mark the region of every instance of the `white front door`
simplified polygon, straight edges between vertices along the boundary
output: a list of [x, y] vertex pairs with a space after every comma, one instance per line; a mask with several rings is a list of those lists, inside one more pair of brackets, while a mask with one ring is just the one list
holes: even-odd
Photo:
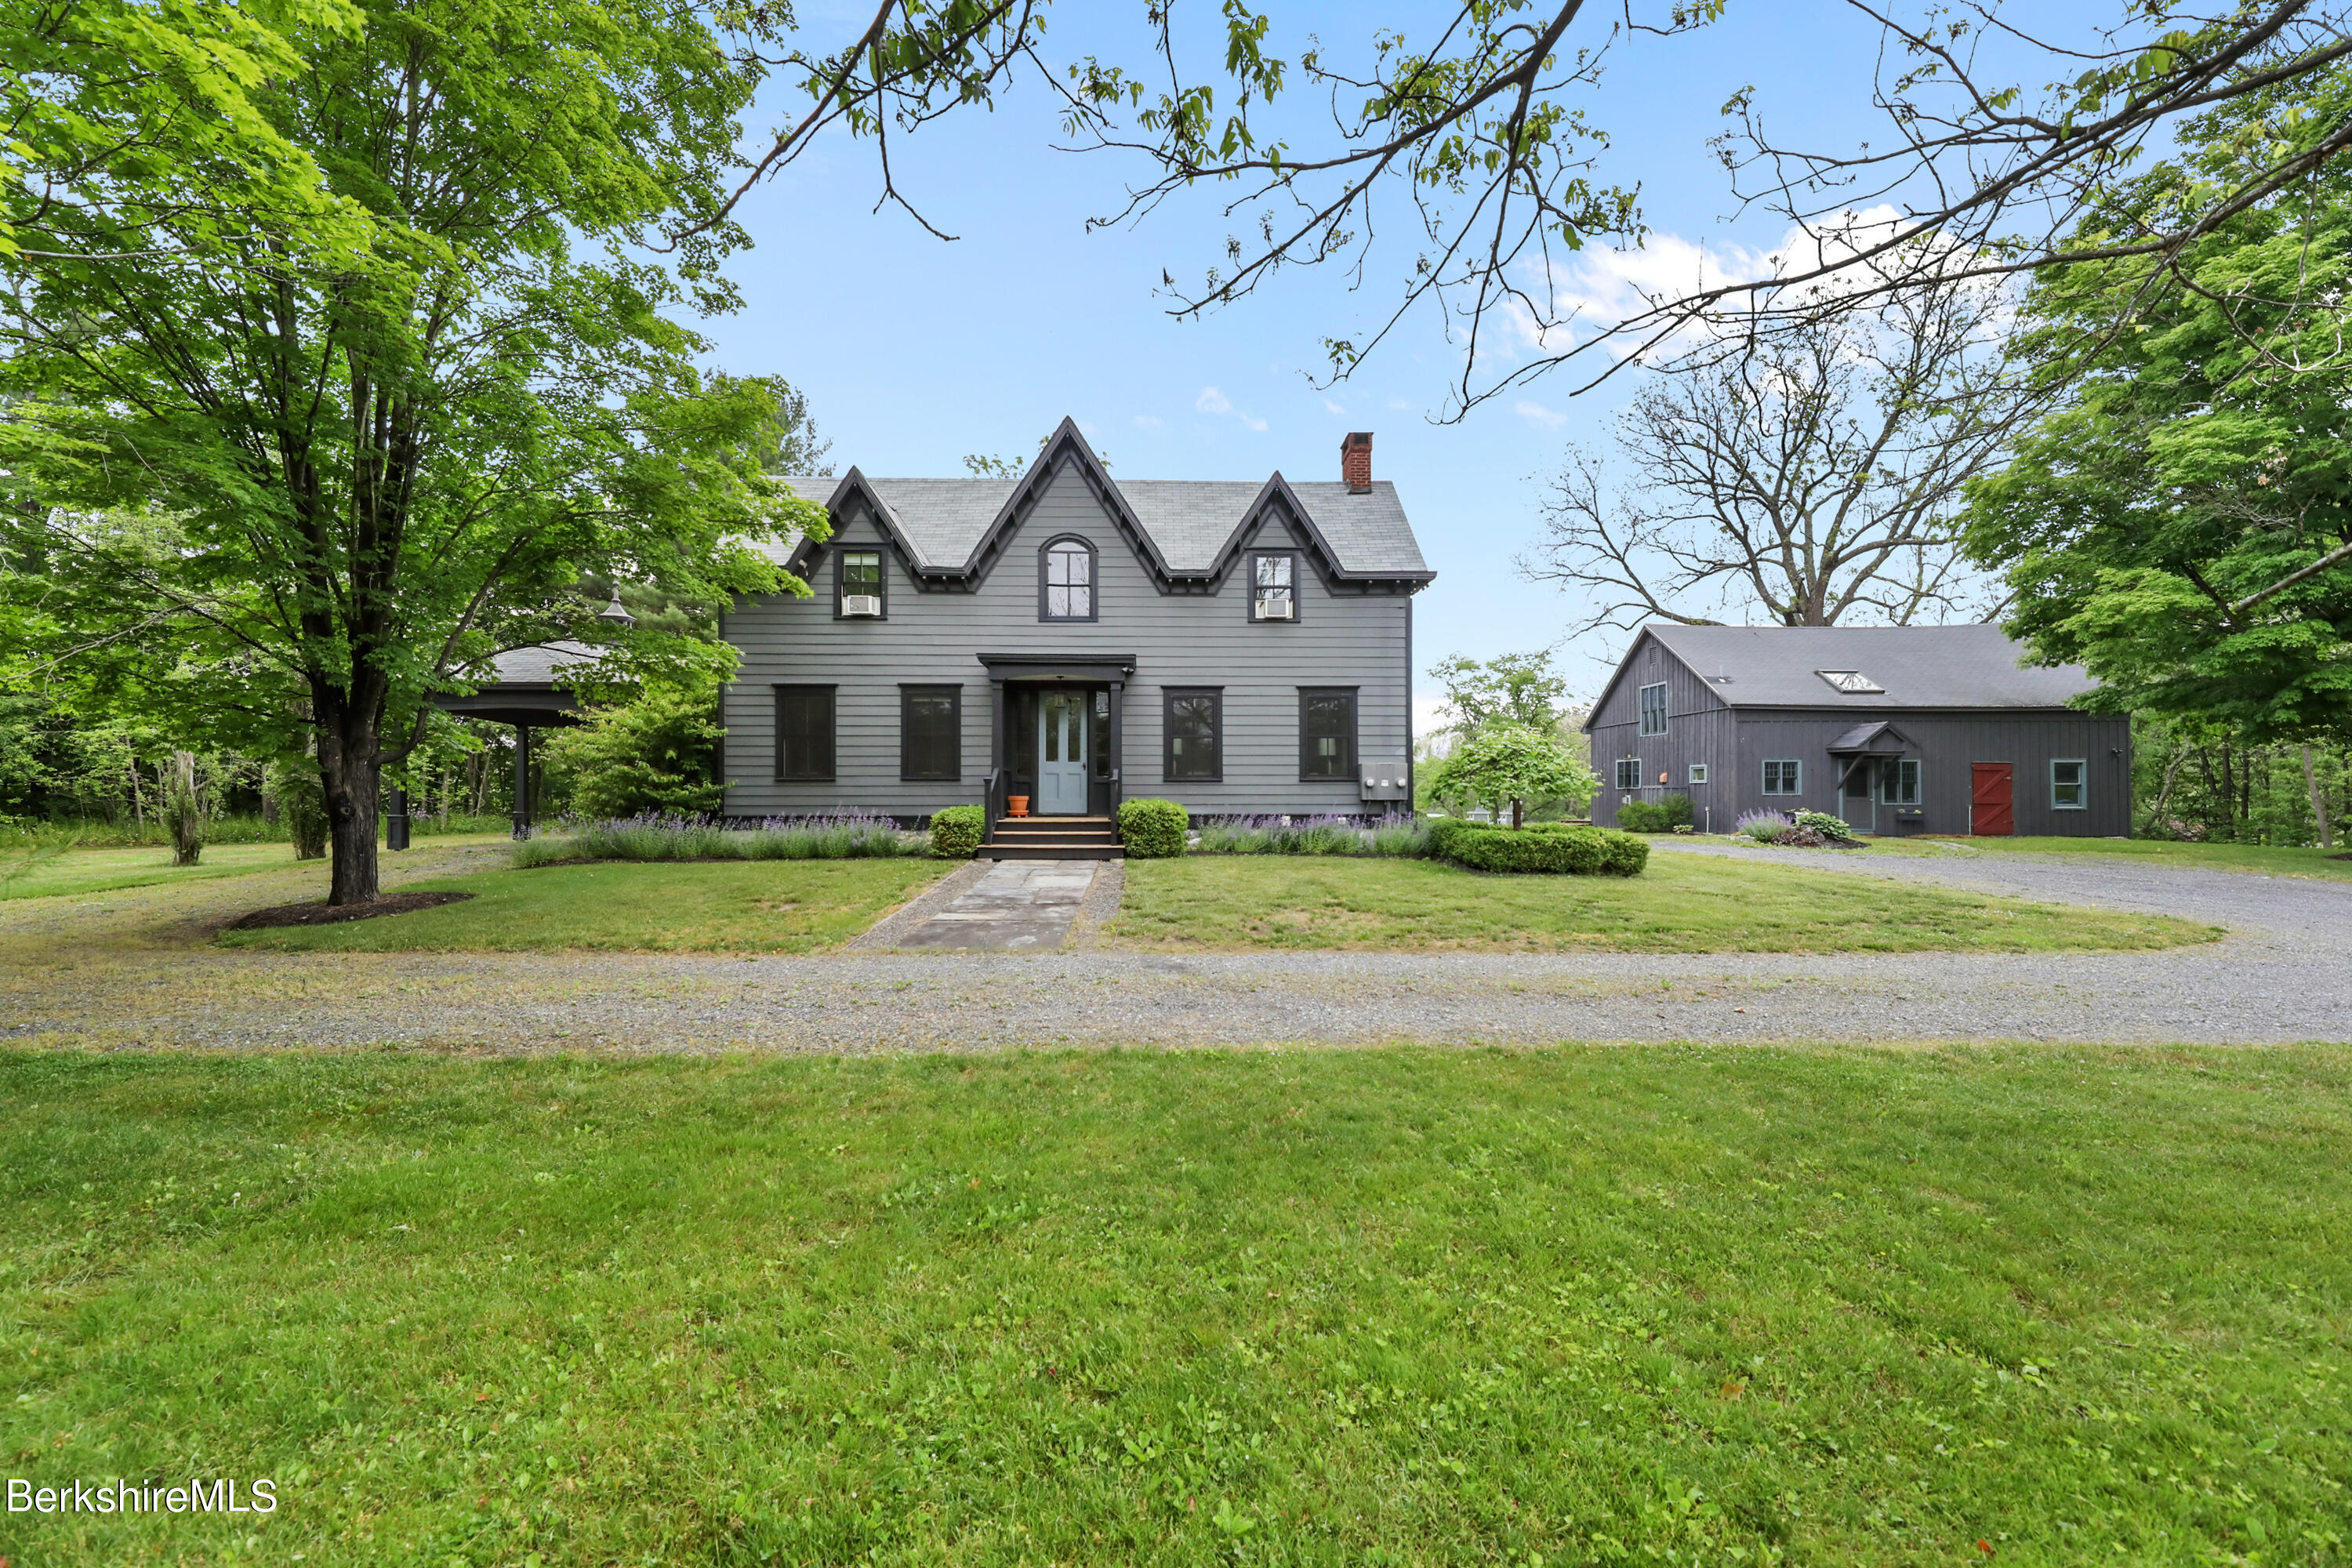
[[1040, 697], [1038, 815], [1085, 815], [1087, 806], [1088, 770], [1087, 741], [1088, 699], [1084, 691], [1048, 691]]

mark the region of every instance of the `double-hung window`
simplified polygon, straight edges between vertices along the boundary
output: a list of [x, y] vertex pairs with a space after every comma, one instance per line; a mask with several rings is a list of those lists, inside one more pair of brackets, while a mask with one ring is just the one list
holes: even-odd
[[833, 782], [835, 772], [835, 689], [829, 685], [780, 685], [775, 688], [775, 778], [780, 782]]
[[901, 685], [901, 777], [903, 781], [955, 781], [961, 778], [961, 686]]
[[1636, 789], [1642, 786], [1642, 763], [1640, 757], [1620, 757], [1615, 763], [1615, 787], [1621, 791]]
[[1767, 795], [1793, 795], [1801, 794], [1801, 761], [1794, 759], [1769, 759], [1762, 763], [1762, 793]]
[[836, 554], [836, 598], [835, 614], [837, 618], [862, 617], [883, 618], [887, 616], [886, 585], [881, 552], [877, 550], [845, 549]]
[[1097, 619], [1095, 553], [1091, 546], [1078, 539], [1060, 539], [1046, 545], [1041, 557], [1040, 618], [1044, 620], [1091, 621]]
[[2087, 809], [2087, 761], [2080, 759], [2053, 761], [2051, 764], [2051, 804], [2053, 810]]
[[1916, 807], [1920, 802], [1920, 760], [1914, 758], [1890, 759], [1883, 763], [1880, 774], [1880, 799], [1882, 804]]
[[1163, 693], [1163, 780], [1169, 782], [1222, 782], [1222, 689], [1164, 689]]
[[1297, 557], [1290, 553], [1255, 554], [1250, 558], [1251, 616], [1252, 621], [1295, 622], [1299, 618], [1296, 594]]
[[1639, 692], [1640, 732], [1643, 737], [1664, 736], [1668, 731], [1667, 703], [1667, 684], [1662, 682], [1641, 686]]
[[1300, 755], [1299, 776], [1302, 781], [1349, 779], [1355, 775], [1357, 763], [1357, 689], [1353, 688], [1300, 688], [1299, 692]]

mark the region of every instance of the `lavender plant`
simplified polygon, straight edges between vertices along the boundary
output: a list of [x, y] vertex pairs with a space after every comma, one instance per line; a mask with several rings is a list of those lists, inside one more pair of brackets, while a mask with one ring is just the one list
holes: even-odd
[[857, 810], [808, 816], [730, 820], [713, 816], [648, 813], [627, 818], [584, 821], [567, 817], [557, 825], [555, 832], [515, 846], [514, 864], [523, 868], [586, 858], [646, 861], [887, 858], [920, 852], [919, 845], [911, 845], [889, 817]]

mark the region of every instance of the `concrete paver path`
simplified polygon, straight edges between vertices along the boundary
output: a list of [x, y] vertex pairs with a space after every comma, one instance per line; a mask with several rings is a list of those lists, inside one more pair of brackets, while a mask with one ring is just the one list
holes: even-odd
[[857, 948], [1006, 952], [1057, 951], [1064, 943], [1103, 862], [1088, 859], [982, 861], [955, 874], [858, 940]]

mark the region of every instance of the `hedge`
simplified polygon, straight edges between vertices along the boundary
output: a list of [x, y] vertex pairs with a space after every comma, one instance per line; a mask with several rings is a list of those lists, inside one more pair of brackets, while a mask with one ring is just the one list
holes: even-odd
[[1127, 855], [1136, 858], [1181, 857], [1185, 851], [1189, 816], [1183, 805], [1163, 799], [1145, 797], [1126, 801], [1118, 810], [1118, 829]]
[[1631, 833], [1560, 824], [1532, 825], [1518, 830], [1442, 817], [1430, 823], [1431, 853], [1476, 869], [1496, 872], [1632, 876], [1643, 870], [1650, 850], [1647, 842]]
[[933, 854], [943, 858], [970, 859], [982, 843], [984, 823], [982, 808], [975, 804], [946, 808], [935, 814], [930, 822], [930, 846]]

